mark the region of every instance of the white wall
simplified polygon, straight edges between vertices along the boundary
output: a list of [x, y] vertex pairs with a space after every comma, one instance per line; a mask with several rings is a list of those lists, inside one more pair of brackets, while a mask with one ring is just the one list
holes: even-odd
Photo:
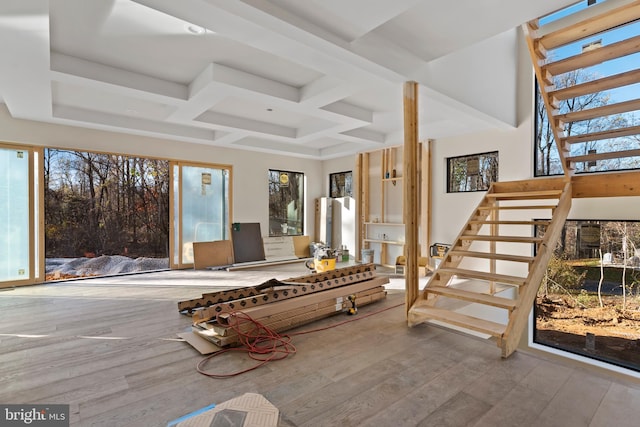
[[231, 165], [233, 170], [233, 222], [260, 222], [263, 235], [268, 235], [268, 169], [281, 169], [305, 173], [307, 185], [305, 191], [305, 234], [314, 235], [314, 199], [324, 194], [327, 178], [323, 173], [323, 165], [321, 161], [232, 149], [213, 147], [202, 144], [180, 142], [164, 139], [124, 134], [108, 131], [85, 129], [76, 127], [12, 119], [4, 105], [0, 103], [0, 141], [13, 143], [69, 149], [109, 152], [195, 162]]

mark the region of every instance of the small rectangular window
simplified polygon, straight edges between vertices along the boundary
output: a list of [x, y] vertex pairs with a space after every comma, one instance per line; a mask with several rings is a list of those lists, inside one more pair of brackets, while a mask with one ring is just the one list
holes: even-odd
[[463, 156], [447, 158], [447, 193], [464, 192], [487, 191], [491, 183], [498, 180], [498, 151]]
[[345, 172], [333, 173], [329, 175], [330, 187], [330, 198], [348, 197], [353, 197], [352, 186], [352, 171]]
[[304, 234], [304, 174], [296, 172], [276, 170], [269, 170], [269, 236], [300, 235]]

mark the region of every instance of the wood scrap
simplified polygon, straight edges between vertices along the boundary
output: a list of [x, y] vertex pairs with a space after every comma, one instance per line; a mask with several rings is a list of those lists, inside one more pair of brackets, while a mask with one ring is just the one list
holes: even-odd
[[[351, 294], [347, 293], [340, 297], [328, 299], [310, 304], [287, 311], [277, 312], [263, 318], [253, 318], [263, 325], [277, 332], [281, 332], [348, 310], [351, 304], [347, 297]], [[239, 343], [239, 337], [236, 331], [228, 326], [224, 327], [219, 325], [218, 328], [209, 328], [195, 324], [193, 328], [194, 333], [219, 346], [231, 346]], [[381, 285], [371, 289], [354, 293], [358, 305], [363, 306], [386, 298], [386, 292]], [[241, 327], [242, 332], [251, 332], [252, 324]]]
[[[316, 283], [319, 289], [326, 287], [334, 287], [339, 285], [338, 280], [344, 284], [352, 283], [362, 280], [367, 280], [375, 275], [375, 264], [365, 264], [336, 269], [332, 271], [311, 274], [279, 281], [275, 279], [271, 279], [259, 285], [235, 289], [202, 294], [202, 297], [178, 302], [178, 311], [190, 313], [194, 310], [238, 300], [247, 299], [246, 305], [256, 297], [256, 302], [250, 305], [257, 305], [261, 298], [263, 304], [278, 299], [279, 295], [273, 295], [277, 288], [290, 288], [292, 284], [307, 283]], [[315, 292], [316, 288], [302, 290], [301, 294]], [[216, 309], [212, 316], [221, 311]], [[239, 307], [229, 307], [234, 310]]]
[[218, 313], [239, 310], [245, 310], [251, 307], [268, 304], [278, 301], [284, 300], [343, 286], [374, 278], [373, 272], [367, 272], [362, 274], [348, 276], [315, 283], [301, 283], [279, 282], [283, 285], [266, 289], [263, 293], [245, 298], [239, 298], [231, 301], [215, 304], [200, 310], [194, 311], [199, 319], [214, 318]]

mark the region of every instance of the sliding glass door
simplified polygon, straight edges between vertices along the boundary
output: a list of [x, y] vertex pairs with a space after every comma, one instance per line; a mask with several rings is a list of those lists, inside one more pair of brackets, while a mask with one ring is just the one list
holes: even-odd
[[173, 226], [172, 241], [172, 268], [185, 268], [193, 265], [193, 243], [198, 242], [222, 240], [228, 240], [230, 231], [230, 198], [231, 166], [200, 165], [173, 163], [171, 168], [172, 174], [173, 192], [171, 213]]
[[24, 147], [17, 148], [10, 146], [0, 145], [0, 236], [0, 287], [34, 283], [41, 275], [40, 260], [38, 237], [39, 198], [33, 197], [37, 193], [35, 185], [39, 184], [37, 168], [39, 153]]

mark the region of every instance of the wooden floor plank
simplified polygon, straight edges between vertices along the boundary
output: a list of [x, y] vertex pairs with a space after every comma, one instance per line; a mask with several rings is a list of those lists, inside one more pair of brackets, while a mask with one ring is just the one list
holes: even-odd
[[[0, 293], [0, 335], [0, 358], [0, 401], [7, 403], [45, 402], [70, 404], [72, 426], [166, 426], [167, 422], [212, 403], [220, 403], [248, 392], [261, 393], [281, 411], [281, 426], [384, 425], [417, 425], [431, 414], [446, 415], [448, 400], [504, 363], [495, 343], [424, 324], [408, 329], [403, 305], [330, 329], [292, 337], [298, 350], [295, 355], [247, 374], [225, 380], [215, 380], [199, 374], [194, 367], [203, 357], [186, 343], [166, 340], [190, 327], [190, 317], [179, 315], [175, 308], [178, 301], [213, 290], [188, 286], [195, 281], [209, 282], [218, 275], [186, 272], [151, 276], [163, 283], [167, 276], [176, 285], [171, 287], [144, 285], [145, 278], [96, 281], [27, 287]], [[405, 292], [392, 290], [384, 301], [359, 308], [356, 316], [338, 315], [298, 329], [328, 326], [402, 303]], [[246, 285], [255, 279], [293, 277], [292, 271], [235, 272], [238, 285]], [[227, 371], [248, 365], [247, 360], [233, 353], [211, 363], [210, 369]], [[545, 361], [545, 366], [578, 372], [580, 378], [589, 378], [591, 373]], [[49, 335], [41, 338], [18, 337], [14, 335], [24, 330]], [[517, 352], [513, 357], [540, 364], [540, 358]], [[112, 336], [131, 339], [109, 340], [79, 337], [91, 333], [101, 333], [96, 338]], [[498, 377], [492, 387], [500, 387], [502, 381]]]

